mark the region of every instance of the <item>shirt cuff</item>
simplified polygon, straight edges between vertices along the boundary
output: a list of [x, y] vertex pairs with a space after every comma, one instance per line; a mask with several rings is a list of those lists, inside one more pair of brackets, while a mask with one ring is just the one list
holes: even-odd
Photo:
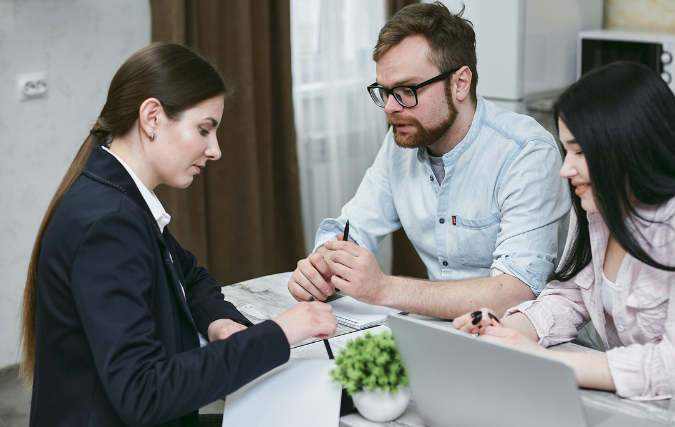
[[[625, 347], [617, 347], [606, 352], [610, 372], [616, 388], [616, 394], [623, 398], [643, 401], [669, 399], [671, 395], [669, 387], [668, 375], [649, 375], [656, 372], [667, 373], [667, 370], [656, 350], [657, 344], [650, 343], [646, 344], [636, 344]], [[647, 359], [650, 363], [644, 363]]]
[[495, 277], [504, 274], [508, 274], [499, 268], [493, 265], [490, 272], [490, 277]]
[[550, 341], [547, 335], [543, 332], [539, 326], [541, 324], [546, 324], [547, 316], [535, 307], [534, 307], [538, 300], [529, 300], [507, 310], [503, 317], [506, 317], [517, 312], [520, 312], [526, 316], [533, 326], [539, 338], [538, 343], [544, 347], [550, 346]]
[[[523, 258], [516, 258], [506, 255], [504, 255], [493, 261], [491, 268], [491, 276], [492, 274], [492, 270], [496, 269], [519, 279], [530, 287], [535, 296], [537, 296], [546, 288], [546, 279], [542, 273], [536, 269], [533, 269], [532, 263], [528, 267], [528, 262]], [[536, 267], [542, 268], [538, 264]], [[530, 256], [530, 262], [532, 259]]]
[[[326, 241], [337, 240], [337, 233], [343, 233], [345, 225], [335, 219], [325, 219], [320, 224], [315, 237], [315, 245], [312, 252], [316, 252]], [[359, 242], [360, 239], [357, 234], [357, 231], [352, 228], [349, 233], [348, 239], [355, 242], [357, 245], [361, 246]]]

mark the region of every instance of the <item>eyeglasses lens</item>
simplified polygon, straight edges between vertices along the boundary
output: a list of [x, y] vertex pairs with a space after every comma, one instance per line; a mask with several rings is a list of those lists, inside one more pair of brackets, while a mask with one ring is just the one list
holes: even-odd
[[394, 88], [394, 95], [401, 104], [406, 107], [411, 107], [416, 105], [416, 97], [414, 92], [412, 89], [404, 87]]
[[[403, 87], [399, 87], [394, 89], [393, 94], [397, 101], [401, 104], [406, 107], [411, 107], [415, 106], [417, 102], [416, 97], [414, 91], [408, 88]], [[387, 91], [382, 88], [373, 88], [369, 91], [373, 100], [378, 106], [383, 107], [386, 105], [388, 97]]]
[[378, 106], [383, 107], [386, 105], [386, 101], [388, 96], [386, 91], [384, 89], [380, 88], [375, 88], [371, 93], [375, 102]]

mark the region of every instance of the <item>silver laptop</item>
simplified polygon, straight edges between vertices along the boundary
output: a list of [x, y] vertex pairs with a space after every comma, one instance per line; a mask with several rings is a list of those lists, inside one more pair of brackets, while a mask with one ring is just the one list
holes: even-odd
[[635, 418], [627, 415], [611, 413], [582, 405], [579, 390], [571, 367], [564, 362], [485, 340], [426, 321], [392, 313], [388, 320], [409, 378], [414, 399], [425, 424], [431, 427], [452, 426], [473, 427], [497, 426], [504, 427], [602, 427], [609, 426], [618, 427], [659, 426], [654, 422]]

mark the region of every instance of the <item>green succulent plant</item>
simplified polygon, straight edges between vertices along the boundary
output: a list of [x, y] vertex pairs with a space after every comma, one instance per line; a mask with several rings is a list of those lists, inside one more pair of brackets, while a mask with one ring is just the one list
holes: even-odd
[[346, 348], [340, 351], [335, 359], [336, 367], [330, 373], [332, 380], [342, 385], [347, 391], [350, 396], [365, 389], [374, 390], [379, 389], [384, 392], [397, 394], [400, 386], [407, 386], [409, 382], [395, 342], [391, 333], [386, 331], [375, 335], [369, 332], [365, 336], [359, 337], [352, 341], [347, 342]]

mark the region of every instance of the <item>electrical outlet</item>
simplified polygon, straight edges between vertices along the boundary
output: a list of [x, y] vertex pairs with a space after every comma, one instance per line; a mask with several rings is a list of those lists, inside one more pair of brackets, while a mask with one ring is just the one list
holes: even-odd
[[16, 76], [17, 100], [25, 100], [45, 97], [48, 91], [48, 85], [46, 72], [39, 72], [35, 73], [21, 74]]

